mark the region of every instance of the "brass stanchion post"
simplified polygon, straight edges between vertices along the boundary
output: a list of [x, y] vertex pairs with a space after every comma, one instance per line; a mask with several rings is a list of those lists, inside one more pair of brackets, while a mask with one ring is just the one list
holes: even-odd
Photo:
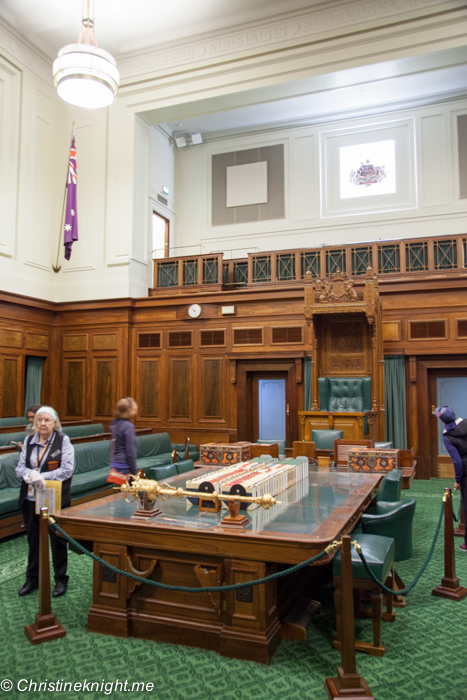
[[355, 656], [355, 636], [354, 617], [353, 584], [351, 549], [351, 537], [345, 535], [342, 539], [341, 556], [341, 590], [342, 620], [342, 637], [341, 656], [342, 664], [338, 669], [336, 678], [326, 678], [325, 687], [330, 700], [335, 700], [347, 698], [362, 700], [375, 700], [364, 678], [357, 672]]
[[66, 631], [60, 624], [51, 610], [50, 576], [49, 557], [48, 516], [48, 508], [41, 508], [40, 518], [39, 539], [39, 612], [35, 615], [36, 622], [25, 627], [25, 633], [29, 640], [33, 644], [38, 644], [66, 636]]
[[441, 581], [441, 585], [435, 587], [432, 591], [433, 595], [440, 597], [448, 598], [452, 600], [462, 600], [467, 594], [467, 589], [459, 585], [459, 580], [456, 576], [455, 569], [454, 534], [452, 500], [452, 492], [450, 488], [445, 488], [443, 500], [445, 504], [444, 520], [445, 524], [444, 551], [444, 576]]

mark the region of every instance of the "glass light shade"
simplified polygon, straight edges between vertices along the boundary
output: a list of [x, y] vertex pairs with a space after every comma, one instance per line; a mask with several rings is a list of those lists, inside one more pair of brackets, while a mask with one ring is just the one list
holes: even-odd
[[119, 81], [119, 74], [115, 60], [109, 53], [102, 49], [86, 44], [71, 44], [61, 49], [53, 64], [53, 79], [59, 96], [67, 102], [76, 106], [87, 108], [98, 108], [110, 105], [118, 91]]

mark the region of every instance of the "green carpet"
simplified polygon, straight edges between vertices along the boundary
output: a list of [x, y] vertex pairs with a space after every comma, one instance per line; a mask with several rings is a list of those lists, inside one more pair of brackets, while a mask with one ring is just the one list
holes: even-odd
[[[0, 699], [35, 698], [91, 699], [109, 696], [161, 700], [286, 700], [326, 700], [324, 677], [335, 676], [341, 655], [331, 647], [335, 629], [331, 586], [321, 590], [323, 613], [314, 619], [307, 642], [283, 641], [269, 667], [220, 657], [217, 653], [133, 639], [120, 639], [86, 632], [87, 612], [91, 604], [92, 564], [90, 559], [70, 553], [69, 566], [70, 582], [68, 595], [53, 602], [53, 610], [67, 632], [66, 638], [34, 647], [25, 639], [24, 626], [33, 622], [38, 609], [38, 594], [19, 599], [16, 591], [23, 584], [27, 544], [24, 536], [16, 536], [0, 543], [0, 590], [1, 648]], [[456, 602], [433, 597], [430, 590], [440, 583], [443, 572], [443, 542], [441, 533], [432, 561], [415, 589], [409, 594], [407, 606], [398, 610], [395, 623], [383, 623], [382, 638], [387, 653], [380, 659], [357, 653], [357, 666], [377, 700], [467, 700], [467, 661], [466, 646], [467, 600]], [[453, 486], [449, 480], [414, 481], [410, 491], [404, 494], [417, 497], [414, 527], [415, 554], [412, 560], [400, 563], [397, 568], [406, 584], [410, 582], [426, 558], [439, 515], [444, 486]], [[16, 683], [21, 679], [26, 679], [20, 687], [27, 688], [30, 681], [98, 682], [103, 689], [70, 692], [18, 690]], [[457, 549], [462, 540], [456, 538], [456, 572], [462, 585], [467, 586], [467, 555]], [[371, 620], [356, 620], [357, 639], [372, 640]], [[152, 691], [130, 690], [133, 682], [155, 683]], [[110, 691], [110, 683], [128, 680], [127, 690]], [[2, 679], [10, 679], [15, 684], [10, 692], [1, 684]], [[459, 495], [455, 494], [454, 509], [457, 514]]]

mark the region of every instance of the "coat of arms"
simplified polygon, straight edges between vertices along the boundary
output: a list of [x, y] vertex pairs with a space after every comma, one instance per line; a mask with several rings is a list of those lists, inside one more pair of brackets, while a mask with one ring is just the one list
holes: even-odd
[[363, 186], [368, 187], [375, 184], [381, 183], [387, 176], [385, 169], [385, 166], [376, 166], [372, 164], [367, 159], [365, 163], [362, 162], [360, 166], [356, 171], [351, 170], [349, 178], [350, 182], [358, 186]]

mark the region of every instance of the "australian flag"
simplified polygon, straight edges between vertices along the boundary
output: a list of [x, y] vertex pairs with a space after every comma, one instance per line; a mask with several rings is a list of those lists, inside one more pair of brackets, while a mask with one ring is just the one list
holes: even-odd
[[70, 151], [67, 180], [66, 208], [65, 212], [64, 235], [65, 259], [69, 261], [73, 242], [78, 240], [77, 201], [77, 173], [76, 150], [74, 133], [73, 133]]

